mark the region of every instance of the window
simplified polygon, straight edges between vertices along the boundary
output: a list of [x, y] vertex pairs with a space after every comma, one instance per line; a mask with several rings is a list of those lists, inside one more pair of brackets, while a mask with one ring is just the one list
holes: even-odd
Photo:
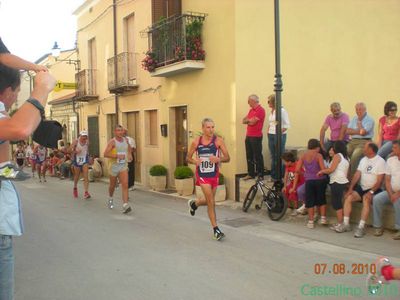
[[114, 137], [114, 130], [117, 124], [116, 123], [116, 114], [107, 114], [107, 140], [109, 140]]
[[145, 112], [145, 117], [146, 127], [145, 125], [146, 131], [146, 143], [147, 145], [156, 146], [158, 145], [158, 111], [156, 110], [149, 110]]

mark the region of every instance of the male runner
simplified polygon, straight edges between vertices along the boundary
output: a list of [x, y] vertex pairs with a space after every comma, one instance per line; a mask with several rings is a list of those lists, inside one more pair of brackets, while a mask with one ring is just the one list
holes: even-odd
[[[196, 185], [200, 186], [205, 197], [205, 199], [189, 200], [188, 203], [190, 209], [190, 213], [193, 217], [197, 208], [203, 205], [207, 205], [208, 209], [208, 214], [214, 233], [213, 239], [220, 240], [226, 235], [218, 228], [216, 219], [215, 206], [215, 195], [219, 179], [219, 164], [225, 162], [229, 162], [230, 158], [229, 154], [222, 138], [218, 137], [214, 135], [215, 129], [215, 125], [213, 120], [209, 118], [205, 118], [202, 122], [202, 136], [196, 138], [192, 143], [187, 156], [187, 160], [188, 162], [196, 165]], [[192, 155], [196, 152], [195, 159]], [[219, 155], [222, 151], [222, 156]]]
[[116, 185], [118, 178], [121, 185], [123, 205], [123, 213], [125, 214], [129, 213], [132, 209], [128, 203], [128, 171], [127, 162], [133, 158], [131, 156], [132, 150], [127, 140], [124, 136], [125, 130], [121, 125], [117, 125], [114, 131], [115, 137], [109, 141], [107, 146], [104, 152], [104, 157], [110, 158], [110, 171], [109, 169], [110, 176], [109, 195], [108, 206], [111, 210], [114, 206], [113, 199], [113, 195]]
[[40, 184], [42, 182], [41, 178], [43, 177], [43, 182], [47, 182], [46, 179], [47, 159], [47, 148], [41, 145], [37, 145], [34, 150], [34, 152], [36, 156], [36, 168], [38, 175]]
[[30, 152], [29, 158], [32, 170], [32, 176], [34, 179], [35, 175], [36, 165], [37, 156], [34, 150], [35, 150], [35, 147], [33, 143], [31, 143], [31, 146], [30, 146], [32, 150]]
[[71, 152], [74, 156], [73, 160], [74, 174], [74, 183], [73, 194], [74, 198], [78, 198], [78, 193], [77, 184], [79, 180], [81, 171], [83, 173], [84, 183], [84, 188], [85, 190], [84, 195], [84, 199], [89, 199], [91, 196], [88, 191], [89, 185], [88, 175], [89, 159], [89, 153], [88, 148], [89, 144], [88, 135], [87, 131], [84, 130], [80, 132], [78, 139], [73, 142], [71, 146]]
[[22, 144], [18, 144], [17, 148], [14, 153], [14, 157], [17, 164], [20, 169], [22, 170], [24, 166], [25, 156], [25, 152]]

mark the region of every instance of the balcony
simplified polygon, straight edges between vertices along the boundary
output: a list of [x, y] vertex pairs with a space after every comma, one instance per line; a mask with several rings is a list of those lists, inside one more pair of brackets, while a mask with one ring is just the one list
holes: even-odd
[[86, 102], [91, 100], [95, 100], [99, 98], [96, 87], [96, 71], [98, 70], [90, 69], [86, 69], [79, 72], [75, 75], [76, 77], [77, 87], [76, 96], [75, 100], [78, 101]]
[[149, 43], [149, 49], [142, 63], [143, 68], [149, 71], [151, 76], [156, 77], [169, 77], [181, 73], [203, 69], [205, 68], [205, 52], [203, 49], [202, 38], [201, 36], [203, 23], [206, 15], [199, 13], [186, 13], [181, 15], [173, 16], [169, 18], [161, 20], [143, 32], [147, 34]]
[[[119, 54], [115, 57], [110, 58], [107, 62], [108, 68], [108, 88], [111, 93], [120, 94], [134, 90], [138, 87], [137, 80], [137, 71], [136, 54], [128, 52], [124, 52]], [[115, 76], [115, 64], [117, 69], [117, 76]]]

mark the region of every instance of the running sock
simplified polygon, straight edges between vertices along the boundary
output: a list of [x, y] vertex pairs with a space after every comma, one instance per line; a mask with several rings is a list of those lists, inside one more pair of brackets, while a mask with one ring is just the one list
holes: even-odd
[[365, 221], [364, 220], [360, 220], [359, 227], [360, 228], [364, 228], [365, 226]]
[[349, 225], [349, 223], [350, 217], [347, 217], [345, 215], [343, 221], [344, 225]]

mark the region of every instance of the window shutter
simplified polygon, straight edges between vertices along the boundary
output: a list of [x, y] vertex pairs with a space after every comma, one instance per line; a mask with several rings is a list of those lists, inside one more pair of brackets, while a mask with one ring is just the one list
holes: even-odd
[[167, 9], [166, 4], [167, 4], [166, 0], [152, 0], [152, 19], [153, 23], [155, 23], [159, 21], [161, 17], [167, 17]]
[[182, 5], [181, 0], [168, 0], [168, 17], [175, 15], [180, 15], [181, 13], [181, 7]]

